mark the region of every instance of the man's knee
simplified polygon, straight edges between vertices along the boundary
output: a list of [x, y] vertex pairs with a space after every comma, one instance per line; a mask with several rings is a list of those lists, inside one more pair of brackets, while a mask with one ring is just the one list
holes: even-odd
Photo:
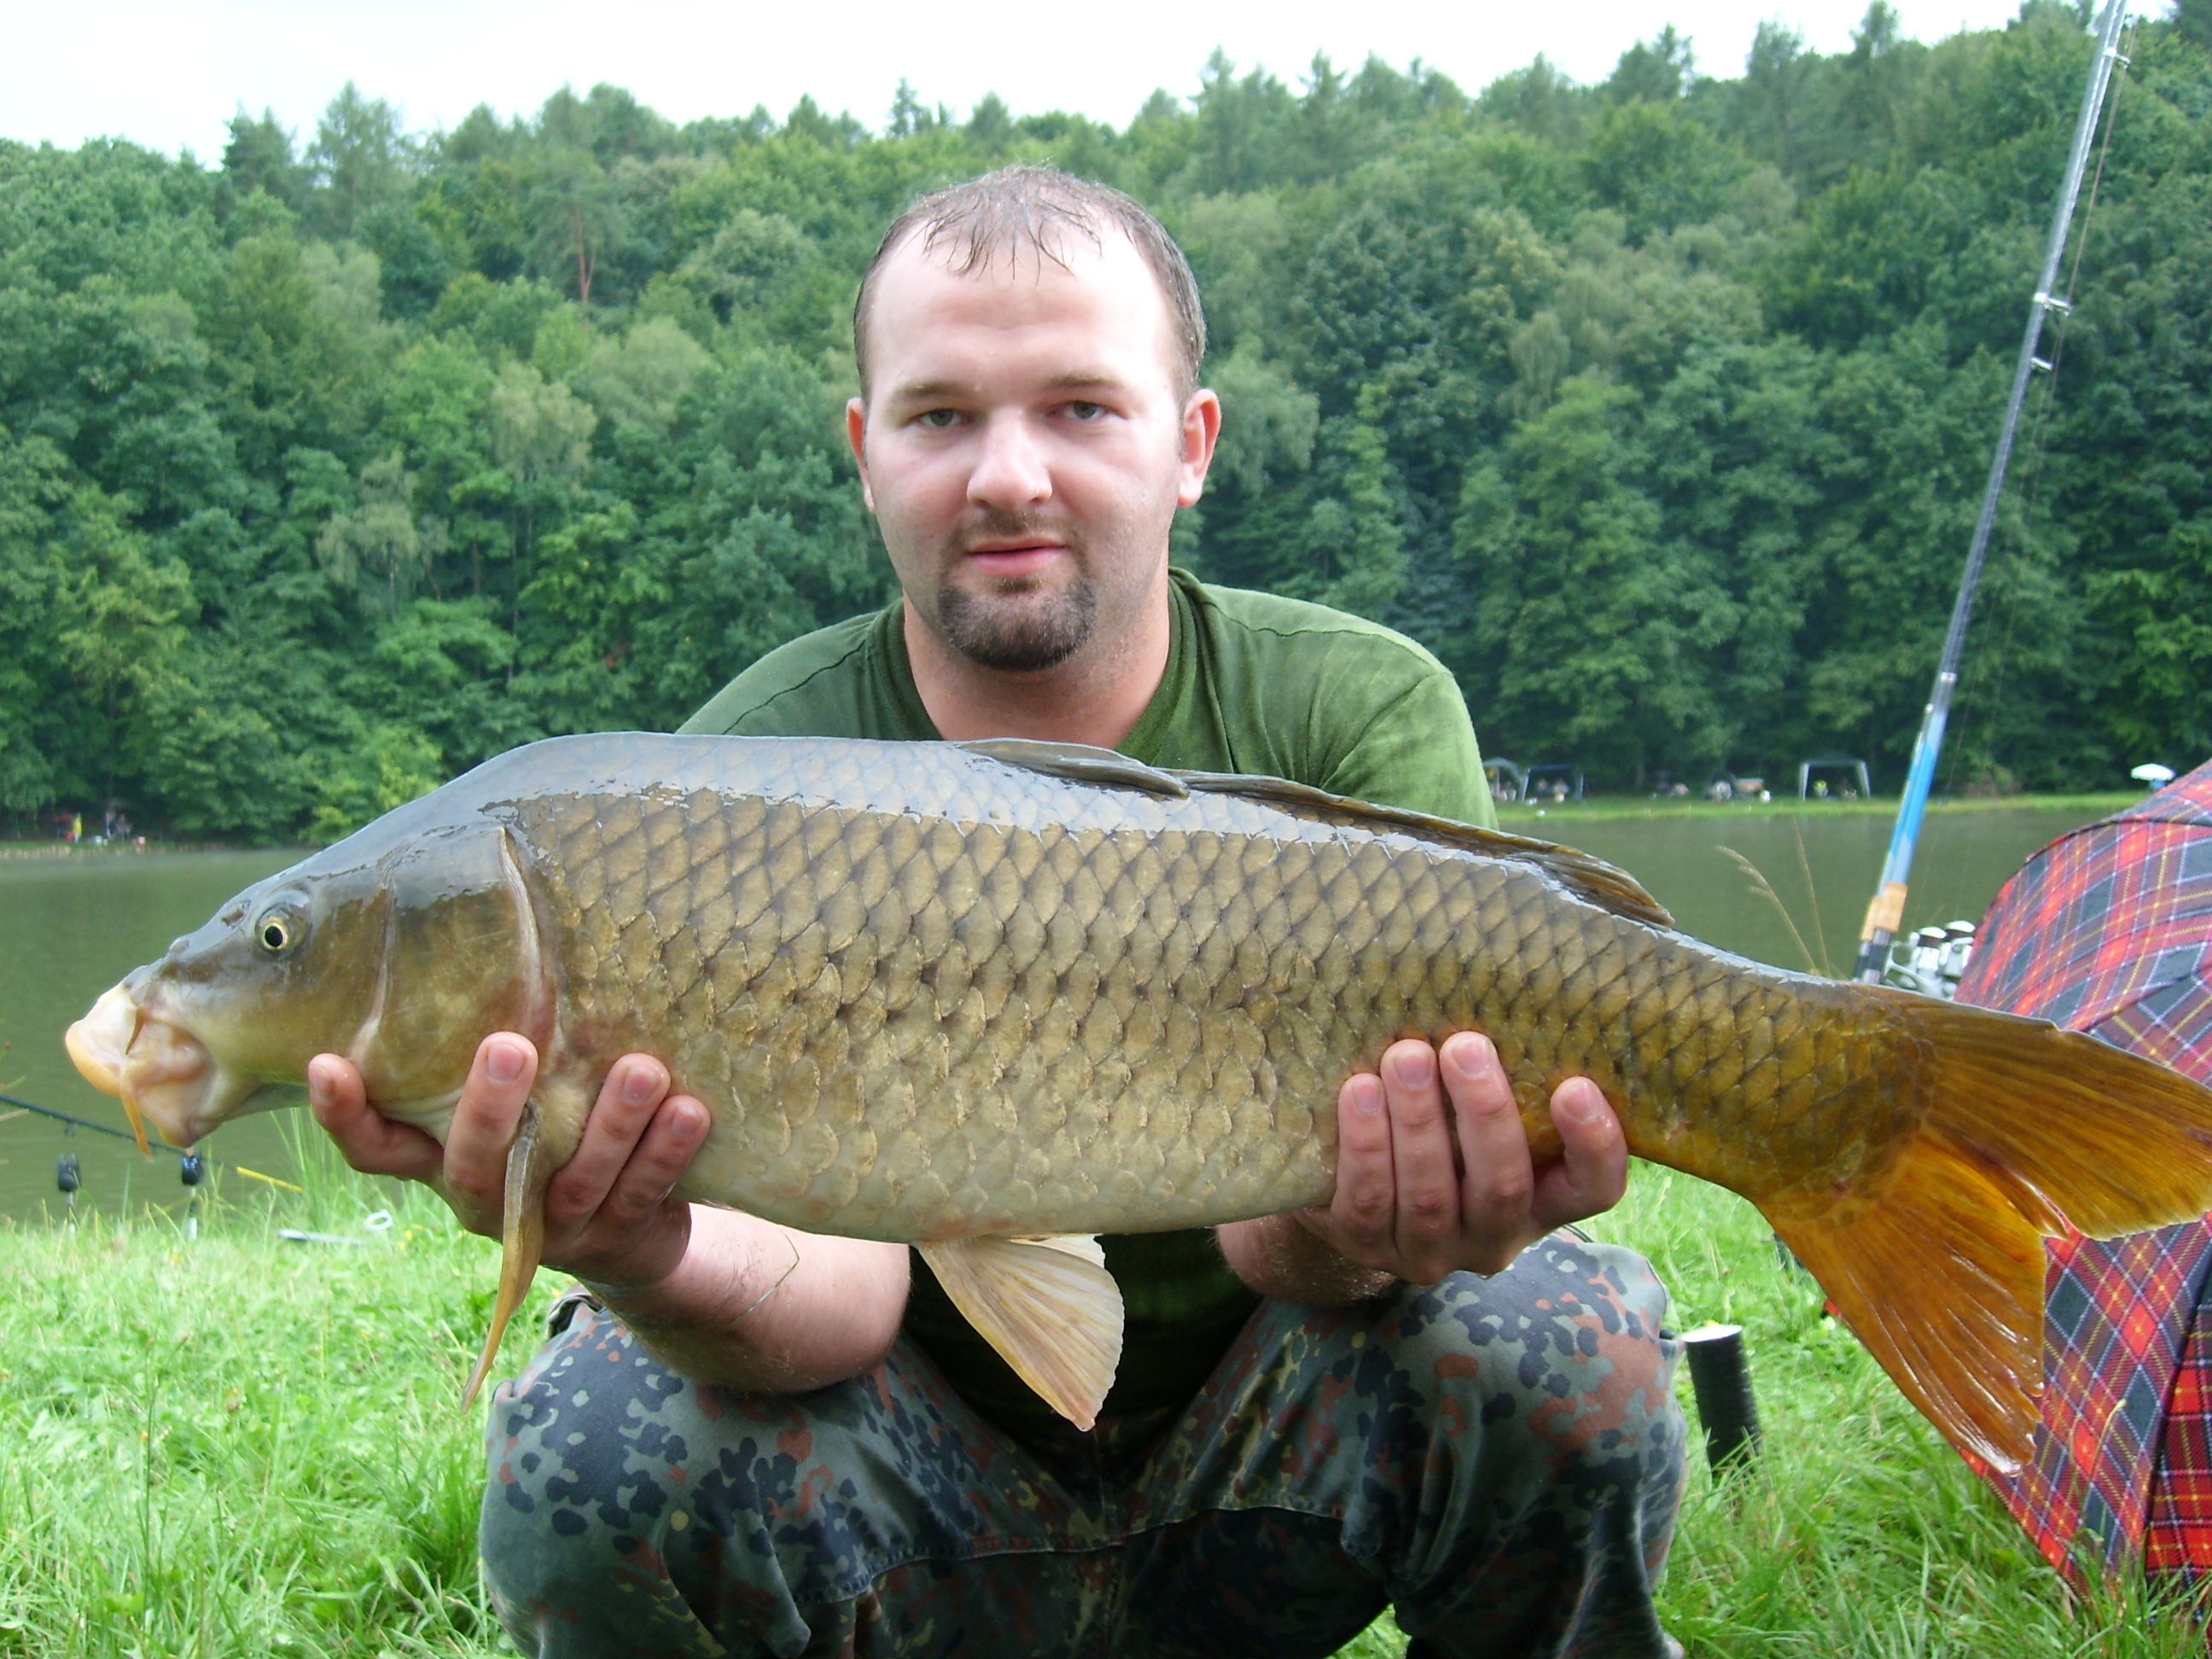
[[1457, 1274], [1432, 1287], [1405, 1287], [1374, 1330], [1407, 1402], [1401, 1507], [1377, 1506], [1370, 1540], [1389, 1550], [1391, 1588], [1408, 1630], [1457, 1631], [1478, 1601], [1513, 1630], [1565, 1632], [1583, 1620], [1636, 1633], [1619, 1650], [1658, 1653], [1663, 1643], [1650, 1606], [1650, 1584], [1666, 1558], [1682, 1487], [1684, 1421], [1672, 1387], [1680, 1345], [1664, 1328], [1667, 1297], [1647, 1264], [1632, 1252], [1557, 1235], [1534, 1246], [1508, 1271], [1487, 1279]]
[[1647, 1263], [1632, 1251], [1555, 1234], [1532, 1247], [1508, 1271], [1488, 1279], [1458, 1273], [1431, 1287], [1403, 1286], [1377, 1334], [1448, 1431], [1457, 1432], [1516, 1421], [1544, 1440], [1555, 1454], [1599, 1461], [1650, 1449], [1673, 1451], [1680, 1439], [1680, 1414], [1672, 1387], [1680, 1345], [1664, 1328], [1668, 1296]]
[[479, 1547], [489, 1584], [511, 1629], [569, 1620], [580, 1593], [623, 1601], [665, 1599], [667, 1574], [660, 1553], [691, 1480], [690, 1421], [697, 1410], [690, 1385], [665, 1371], [618, 1323], [588, 1304], [565, 1304], [556, 1312], [559, 1328], [517, 1381], [497, 1390], [488, 1422], [488, 1480], [480, 1516]]
[[509, 1628], [529, 1651], [586, 1650], [578, 1631], [603, 1627], [619, 1636], [650, 1628], [655, 1639], [605, 1650], [689, 1651], [708, 1636], [731, 1652], [808, 1652], [892, 1563], [953, 1548], [964, 1542], [972, 1498], [989, 1458], [945, 1413], [963, 1410], [921, 1357], [900, 1347], [878, 1372], [801, 1397], [743, 1395], [696, 1387], [665, 1371], [620, 1322], [586, 1305], [495, 1399], [489, 1430], [489, 1474], [479, 1533], [487, 1578]]

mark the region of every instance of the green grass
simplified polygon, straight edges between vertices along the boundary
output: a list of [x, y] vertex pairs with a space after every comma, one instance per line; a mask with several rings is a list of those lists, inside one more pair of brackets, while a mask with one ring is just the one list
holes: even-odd
[[[193, 1243], [168, 1214], [0, 1226], [5, 1331], [0, 1362], [0, 1656], [471, 1655], [509, 1652], [477, 1585], [473, 1543], [480, 1471], [477, 1420], [455, 1401], [490, 1297], [495, 1250], [456, 1231], [434, 1199], [360, 1180], [313, 1140], [301, 1146], [309, 1193], [299, 1197], [231, 1188]], [[1784, 1268], [1750, 1207], [1691, 1179], [1647, 1167], [1599, 1231], [1644, 1249], [1674, 1290], [1679, 1328], [1719, 1318], [1744, 1323], [1767, 1437], [1759, 1463], [1717, 1488], [1695, 1455], [1662, 1611], [1692, 1653], [1755, 1659], [1990, 1655], [1992, 1659], [2175, 1659], [2204, 1651], [2188, 1621], [2125, 1589], [2083, 1602], [2069, 1595], [1996, 1505], [1820, 1307], [1810, 1282]], [[280, 1225], [352, 1234], [379, 1208], [395, 1218], [378, 1241], [355, 1249], [280, 1243]], [[1387, 1619], [1344, 1652], [1358, 1659], [1392, 1659], [1405, 1644]], [[520, 1320], [505, 1358], [519, 1364], [532, 1328]]]
[[[507, 1654], [477, 1583], [474, 1540], [482, 1464], [475, 1414], [459, 1411], [458, 1393], [489, 1303], [496, 1248], [459, 1232], [437, 1200], [362, 1181], [316, 1146], [302, 1146], [311, 1193], [273, 1201], [242, 1180], [213, 1205], [197, 1242], [167, 1214], [0, 1230], [8, 1335], [0, 1358], [0, 1652], [14, 1656]], [[357, 1249], [283, 1243], [280, 1225], [374, 1237]], [[394, 1218], [380, 1237], [362, 1233], [362, 1219], [380, 1208]]]
[[1757, 1466], [1717, 1485], [1705, 1470], [1693, 1407], [1691, 1480], [1660, 1602], [1666, 1625], [1692, 1653], [1759, 1659], [1848, 1654], [1895, 1659], [1988, 1654], [1993, 1659], [2172, 1659], [2204, 1654], [2204, 1638], [2185, 1617], [2153, 1604], [2137, 1584], [2084, 1601], [2069, 1593], [1996, 1500], [1839, 1325], [1822, 1314], [1822, 1296], [1808, 1278], [1780, 1261], [1765, 1223], [1746, 1201], [1670, 1170], [1639, 1166], [1626, 1201], [1589, 1230], [1644, 1251], [1674, 1292], [1676, 1329], [1718, 1320], [1743, 1325], [1765, 1437]]

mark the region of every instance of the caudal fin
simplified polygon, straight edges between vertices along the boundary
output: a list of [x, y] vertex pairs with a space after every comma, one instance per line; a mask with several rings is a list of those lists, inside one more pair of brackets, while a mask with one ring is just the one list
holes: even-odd
[[2010, 1472], [2029, 1457], [2041, 1383], [2045, 1237], [2072, 1225], [2099, 1238], [2171, 1224], [2212, 1211], [2212, 1091], [2172, 1071], [2095, 1040], [2039, 1022], [1886, 992], [1923, 1040], [1931, 1077], [1923, 1126], [1864, 1188], [1830, 1203], [1794, 1194], [1765, 1208], [1777, 1231], [1822, 1284], [1845, 1320], [1906, 1395], [1954, 1443]]

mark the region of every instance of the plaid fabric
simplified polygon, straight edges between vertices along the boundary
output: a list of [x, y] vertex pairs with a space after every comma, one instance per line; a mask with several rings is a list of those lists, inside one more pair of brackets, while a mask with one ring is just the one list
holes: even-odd
[[2198, 1299], [2170, 1395], [2159, 1461], [2151, 1486], [2143, 1540], [2143, 1563], [2152, 1573], [2176, 1574], [2194, 1582], [2212, 1569], [2212, 1309]]
[[[2105, 1242], [2075, 1235], [2049, 1243], [2044, 1414], [2032, 1462], [2014, 1478], [1975, 1463], [2049, 1560], [2075, 1580], [2140, 1554], [2152, 1570], [2197, 1575], [2212, 1569], [2212, 1308], [2203, 1301], [2212, 1261], [2212, 1226], [2199, 1222]], [[2212, 1082], [2212, 763], [2125, 811], [2059, 838], [2007, 884], [1985, 920], [1960, 1000], [2049, 1018]]]

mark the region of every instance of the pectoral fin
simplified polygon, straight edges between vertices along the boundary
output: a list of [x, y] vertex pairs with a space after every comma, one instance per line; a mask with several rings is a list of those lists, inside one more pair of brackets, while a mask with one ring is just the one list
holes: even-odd
[[471, 1407], [496, 1356], [510, 1319], [530, 1290], [544, 1245], [545, 1190], [559, 1164], [541, 1128], [539, 1112], [534, 1102], [526, 1105], [506, 1165], [501, 1280], [484, 1346], [464, 1389], [462, 1407]]
[[1122, 1301], [1095, 1237], [1040, 1238], [981, 1237], [921, 1244], [923, 1256], [953, 1303], [1009, 1364], [1047, 1403], [1080, 1430], [1091, 1429], [1115, 1376], [1123, 1339]]

